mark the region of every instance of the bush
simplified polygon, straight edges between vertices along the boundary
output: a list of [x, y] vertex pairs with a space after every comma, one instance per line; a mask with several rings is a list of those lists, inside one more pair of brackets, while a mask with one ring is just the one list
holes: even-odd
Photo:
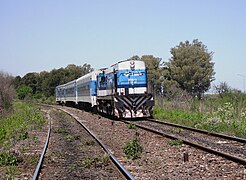
[[133, 159], [133, 160], [141, 157], [141, 154], [143, 149], [140, 143], [139, 137], [138, 134], [135, 134], [132, 140], [131, 140], [125, 145], [124, 150], [125, 155], [126, 153], [127, 158], [132, 159]]
[[28, 86], [22, 85], [23, 86], [19, 86], [17, 89], [18, 98], [21, 100], [24, 100], [26, 98], [31, 97], [32, 93], [33, 93], [32, 88]]
[[128, 129], [135, 129], [136, 127], [136, 125], [131, 123], [127, 125]]

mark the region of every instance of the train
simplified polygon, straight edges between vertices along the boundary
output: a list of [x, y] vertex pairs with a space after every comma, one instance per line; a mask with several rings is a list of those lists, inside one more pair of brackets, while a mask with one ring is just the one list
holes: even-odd
[[153, 95], [148, 89], [148, 79], [146, 67], [144, 61], [138, 60], [124, 60], [118, 62], [114, 64], [108, 68], [103, 68], [89, 73], [79, 78], [62, 85], [58, 85], [55, 89], [56, 98], [56, 102], [59, 104], [71, 106], [76, 106], [83, 109], [93, 109], [101, 113], [118, 118], [140, 118], [151, 117], [153, 109], [154, 104], [154, 100]]

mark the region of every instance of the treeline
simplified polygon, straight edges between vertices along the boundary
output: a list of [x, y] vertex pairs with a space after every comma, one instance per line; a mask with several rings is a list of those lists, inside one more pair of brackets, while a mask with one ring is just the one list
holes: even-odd
[[[169, 99], [187, 97], [192, 98], [197, 97], [199, 100], [203, 94], [210, 88], [211, 83], [214, 79], [214, 63], [212, 62], [213, 52], [208, 51], [207, 47], [199, 40], [196, 39], [191, 42], [187, 41], [181, 42], [170, 50], [171, 58], [166, 61], [162, 61], [162, 59], [158, 57], [154, 57], [153, 55], [143, 55], [142, 57], [136, 56], [131, 57], [130, 59], [136, 59], [145, 61], [148, 72], [149, 89], [156, 95], [164, 96]], [[64, 68], [54, 69], [49, 72], [45, 71], [38, 73], [34, 72], [28, 73], [23, 77], [18, 76], [14, 78], [12, 76], [9, 85], [8, 83], [0, 82], [3, 89], [3, 84], [9, 87], [13, 86], [17, 93], [18, 99], [24, 99], [29, 97], [37, 99], [53, 97], [55, 94], [55, 87], [57, 86], [78, 78], [94, 70], [93, 69], [90, 64], [85, 64], [81, 66], [71, 64]], [[5, 92], [3, 93], [0, 88], [0, 107], [8, 106], [5, 101], [7, 96], [4, 95], [6, 90], [2, 90]], [[8, 76], [2, 75], [2, 79], [10, 78]]]
[[53, 70], [49, 72], [45, 71], [38, 73], [34, 72], [26, 74], [24, 77], [17, 76], [14, 82], [16, 91], [19, 99], [23, 99], [26, 98], [31, 97], [39, 99], [40, 98], [45, 97], [47, 98], [55, 95], [55, 87], [61, 84], [63, 84], [78, 78], [92, 71], [93, 71], [93, 69], [90, 64], [85, 64], [82, 66], [77, 66], [73, 64], [71, 64], [64, 68], [54, 69]]

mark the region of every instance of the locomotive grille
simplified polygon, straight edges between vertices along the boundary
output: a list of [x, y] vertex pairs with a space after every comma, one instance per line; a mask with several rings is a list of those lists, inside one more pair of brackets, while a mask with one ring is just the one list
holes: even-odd
[[154, 104], [152, 95], [150, 94], [134, 94], [136, 95], [119, 96], [115, 96], [114, 98], [115, 104], [115, 108], [121, 113], [122, 113], [127, 110], [132, 111], [132, 110], [136, 112], [139, 110], [148, 111], [152, 108]]

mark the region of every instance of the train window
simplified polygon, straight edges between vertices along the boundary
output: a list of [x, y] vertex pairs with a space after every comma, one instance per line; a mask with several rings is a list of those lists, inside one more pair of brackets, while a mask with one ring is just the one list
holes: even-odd
[[102, 76], [100, 82], [100, 83], [104, 83], [106, 78], [104, 77], [106, 76]]
[[104, 84], [106, 80], [105, 74], [104, 73], [100, 73], [98, 79], [100, 83], [100, 84]]

